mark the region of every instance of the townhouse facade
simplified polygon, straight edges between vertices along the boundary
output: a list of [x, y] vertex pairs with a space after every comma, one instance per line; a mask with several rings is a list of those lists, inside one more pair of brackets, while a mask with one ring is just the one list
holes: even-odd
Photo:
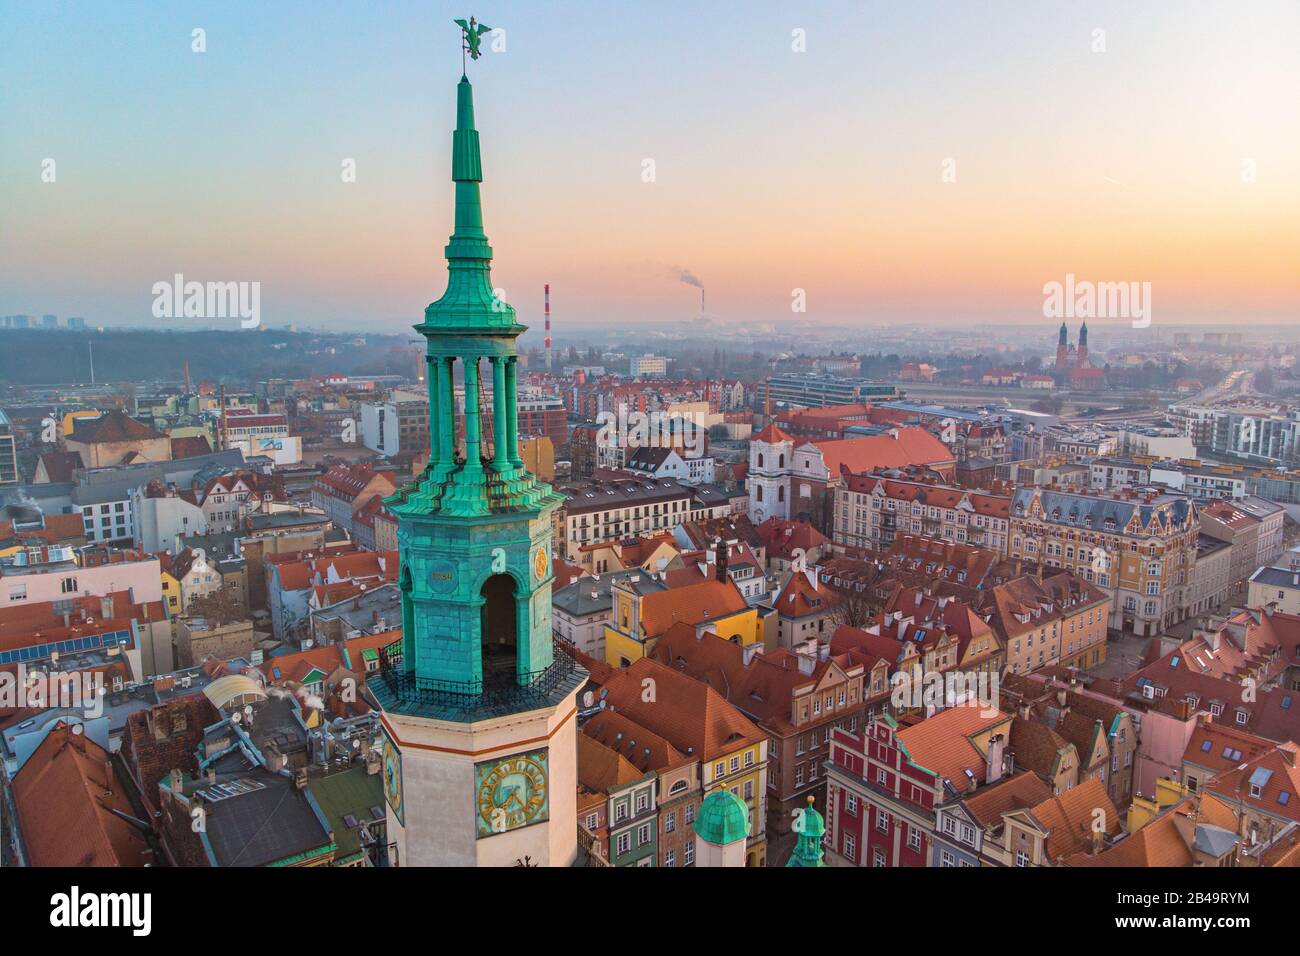
[[831, 866], [926, 867], [933, 855], [938, 806], [1003, 778], [1004, 754], [1012, 717], [997, 710], [984, 711], [978, 707], [956, 707], [939, 713], [919, 723], [904, 728], [891, 718], [872, 722], [860, 736], [839, 730], [832, 732], [830, 761], [827, 766], [826, 861]]
[[1125, 492], [1109, 497], [1036, 488], [1019, 488], [1012, 496], [1010, 556], [1070, 570], [1105, 591], [1111, 598], [1108, 627], [1150, 637], [1188, 616], [1192, 601], [1192, 579], [1200, 526], [1196, 504], [1184, 496], [1150, 492]]
[[836, 491], [835, 518], [832, 540], [838, 545], [881, 551], [888, 550], [898, 537], [913, 534], [956, 544], [976, 546], [1004, 555], [1008, 550], [1011, 494], [986, 494], [938, 483], [889, 477], [885, 474], [849, 475]]

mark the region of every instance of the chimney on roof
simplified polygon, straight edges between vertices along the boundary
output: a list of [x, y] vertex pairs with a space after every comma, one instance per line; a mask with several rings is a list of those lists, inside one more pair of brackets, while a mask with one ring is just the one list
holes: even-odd
[[718, 538], [715, 544], [715, 576], [717, 581], [723, 582], [727, 581], [728, 563], [728, 548], [726, 543], [722, 538]]
[[987, 761], [986, 784], [992, 784], [1001, 779], [1004, 771], [1005, 740], [1002, 734], [995, 734], [990, 741]]
[[281, 752], [278, 746], [273, 742], [268, 742], [263, 748], [263, 755], [266, 761], [267, 769], [273, 773], [277, 773], [286, 766], [286, 758]]
[[106, 620], [111, 620], [114, 616], [114, 600], [111, 594], [101, 597], [101, 616]]

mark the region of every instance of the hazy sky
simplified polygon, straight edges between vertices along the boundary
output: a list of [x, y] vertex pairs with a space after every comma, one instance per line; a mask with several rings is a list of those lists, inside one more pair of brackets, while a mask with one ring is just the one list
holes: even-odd
[[[1065, 278], [1151, 282], [1154, 322], [1300, 320], [1300, 2], [821, 2], [440, 3], [436, 2], [0, 2], [0, 311], [84, 315], [93, 323], [151, 322], [152, 284], [180, 272], [188, 279], [260, 281], [263, 323], [388, 328], [415, 321], [445, 285], [442, 249], [451, 228], [450, 137], [461, 52], [453, 18], [471, 14], [504, 31], [505, 48], [470, 64], [484, 155], [486, 228], [496, 252], [495, 280], [530, 325], [540, 325], [542, 283], [550, 281], [556, 323], [679, 320], [698, 312], [700, 296], [673, 273], [685, 267], [705, 281], [710, 313], [729, 321], [851, 322], [1024, 321], [1042, 325], [1043, 283]], [[791, 313], [792, 290], [805, 289], [807, 313]], [[206, 30], [206, 53], [191, 51], [193, 29]], [[356, 160], [356, 182], [342, 182], [343, 160]], [[42, 182], [44, 160], [54, 159], [55, 182]], [[806, 31], [806, 52], [794, 52], [794, 30]], [[654, 160], [655, 181], [643, 182], [644, 160]]]

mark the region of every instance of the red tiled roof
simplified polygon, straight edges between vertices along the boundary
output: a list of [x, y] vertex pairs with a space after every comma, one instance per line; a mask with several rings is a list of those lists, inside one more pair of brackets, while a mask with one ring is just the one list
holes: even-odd
[[39, 462], [44, 468], [50, 483], [65, 483], [73, 480], [73, 471], [84, 467], [80, 452], [48, 452], [40, 455]]
[[262, 663], [259, 667], [270, 685], [277, 686], [287, 682], [300, 683], [313, 670], [318, 670], [328, 676], [343, 666], [342, 650], [340, 646], [332, 644], [315, 647], [304, 651], [271, 658]]
[[1183, 760], [1209, 769], [1215, 774], [1236, 768], [1244, 761], [1249, 761], [1265, 753], [1275, 746], [1273, 742], [1226, 723], [1217, 723], [1204, 718], [1196, 726], [1184, 752]]
[[153, 429], [131, 418], [119, 410], [112, 410], [97, 419], [78, 418], [74, 422], [74, 431], [68, 439], [80, 444], [122, 442], [156, 439], [165, 437]]
[[305, 560], [279, 562], [275, 564], [279, 577], [281, 591], [301, 591], [313, 586], [318, 576], [322, 582], [329, 583], [332, 570], [337, 581], [349, 581], [357, 579], [372, 579], [396, 582], [398, 570], [398, 551], [377, 552], [352, 550], [341, 554], [330, 554]]
[[207, 437], [200, 435], [198, 436], [190, 436], [174, 437], [170, 439], [172, 459], [176, 460], [209, 454], [213, 451]]
[[772, 517], [764, 521], [756, 527], [755, 531], [764, 545], [768, 558], [791, 559], [796, 550], [802, 550], [806, 554], [830, 544], [829, 539], [806, 521], [792, 521], [776, 517]]
[[751, 442], [761, 442], [769, 444], [794, 441], [793, 437], [782, 430], [773, 423], [769, 423], [766, 427], [756, 434], [751, 436]]
[[845, 477], [846, 488], [850, 491], [871, 495], [879, 485], [886, 497], [898, 500], [917, 501], [928, 506], [947, 509], [955, 509], [964, 501], [970, 505], [974, 513], [999, 518], [1009, 518], [1011, 496], [984, 494], [950, 486], [887, 478], [879, 475], [851, 474]]
[[321, 491], [350, 501], [363, 491], [375, 477], [382, 478], [389, 486], [393, 488], [394, 472], [390, 470], [376, 471], [370, 463], [360, 463], [351, 466], [345, 465], [334, 466], [327, 472], [317, 478], [314, 487]]

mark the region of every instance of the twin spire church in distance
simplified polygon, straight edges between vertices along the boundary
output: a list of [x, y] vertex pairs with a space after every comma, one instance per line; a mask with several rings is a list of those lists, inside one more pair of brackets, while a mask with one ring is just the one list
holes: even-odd
[[[483, 227], [480, 192], [482, 165], [471, 84], [464, 71], [457, 87], [451, 170], [455, 193], [454, 230], [446, 247], [447, 291], [427, 308], [416, 330], [425, 337], [431, 450], [428, 466], [420, 478], [385, 501], [398, 520], [402, 637], [381, 654], [381, 672], [366, 683], [382, 708], [383, 768], [392, 863], [399, 866], [572, 865], [577, 857], [576, 694], [586, 674], [551, 635], [552, 514], [563, 498], [523, 468], [517, 436], [517, 337], [525, 331], [511, 306], [494, 296], [490, 273], [492, 251]], [[464, 53], [477, 60], [486, 26], [460, 20]], [[490, 375], [492, 441], [486, 442], [480, 408]], [[463, 412], [457, 412], [454, 379], [459, 364], [464, 387]]]

